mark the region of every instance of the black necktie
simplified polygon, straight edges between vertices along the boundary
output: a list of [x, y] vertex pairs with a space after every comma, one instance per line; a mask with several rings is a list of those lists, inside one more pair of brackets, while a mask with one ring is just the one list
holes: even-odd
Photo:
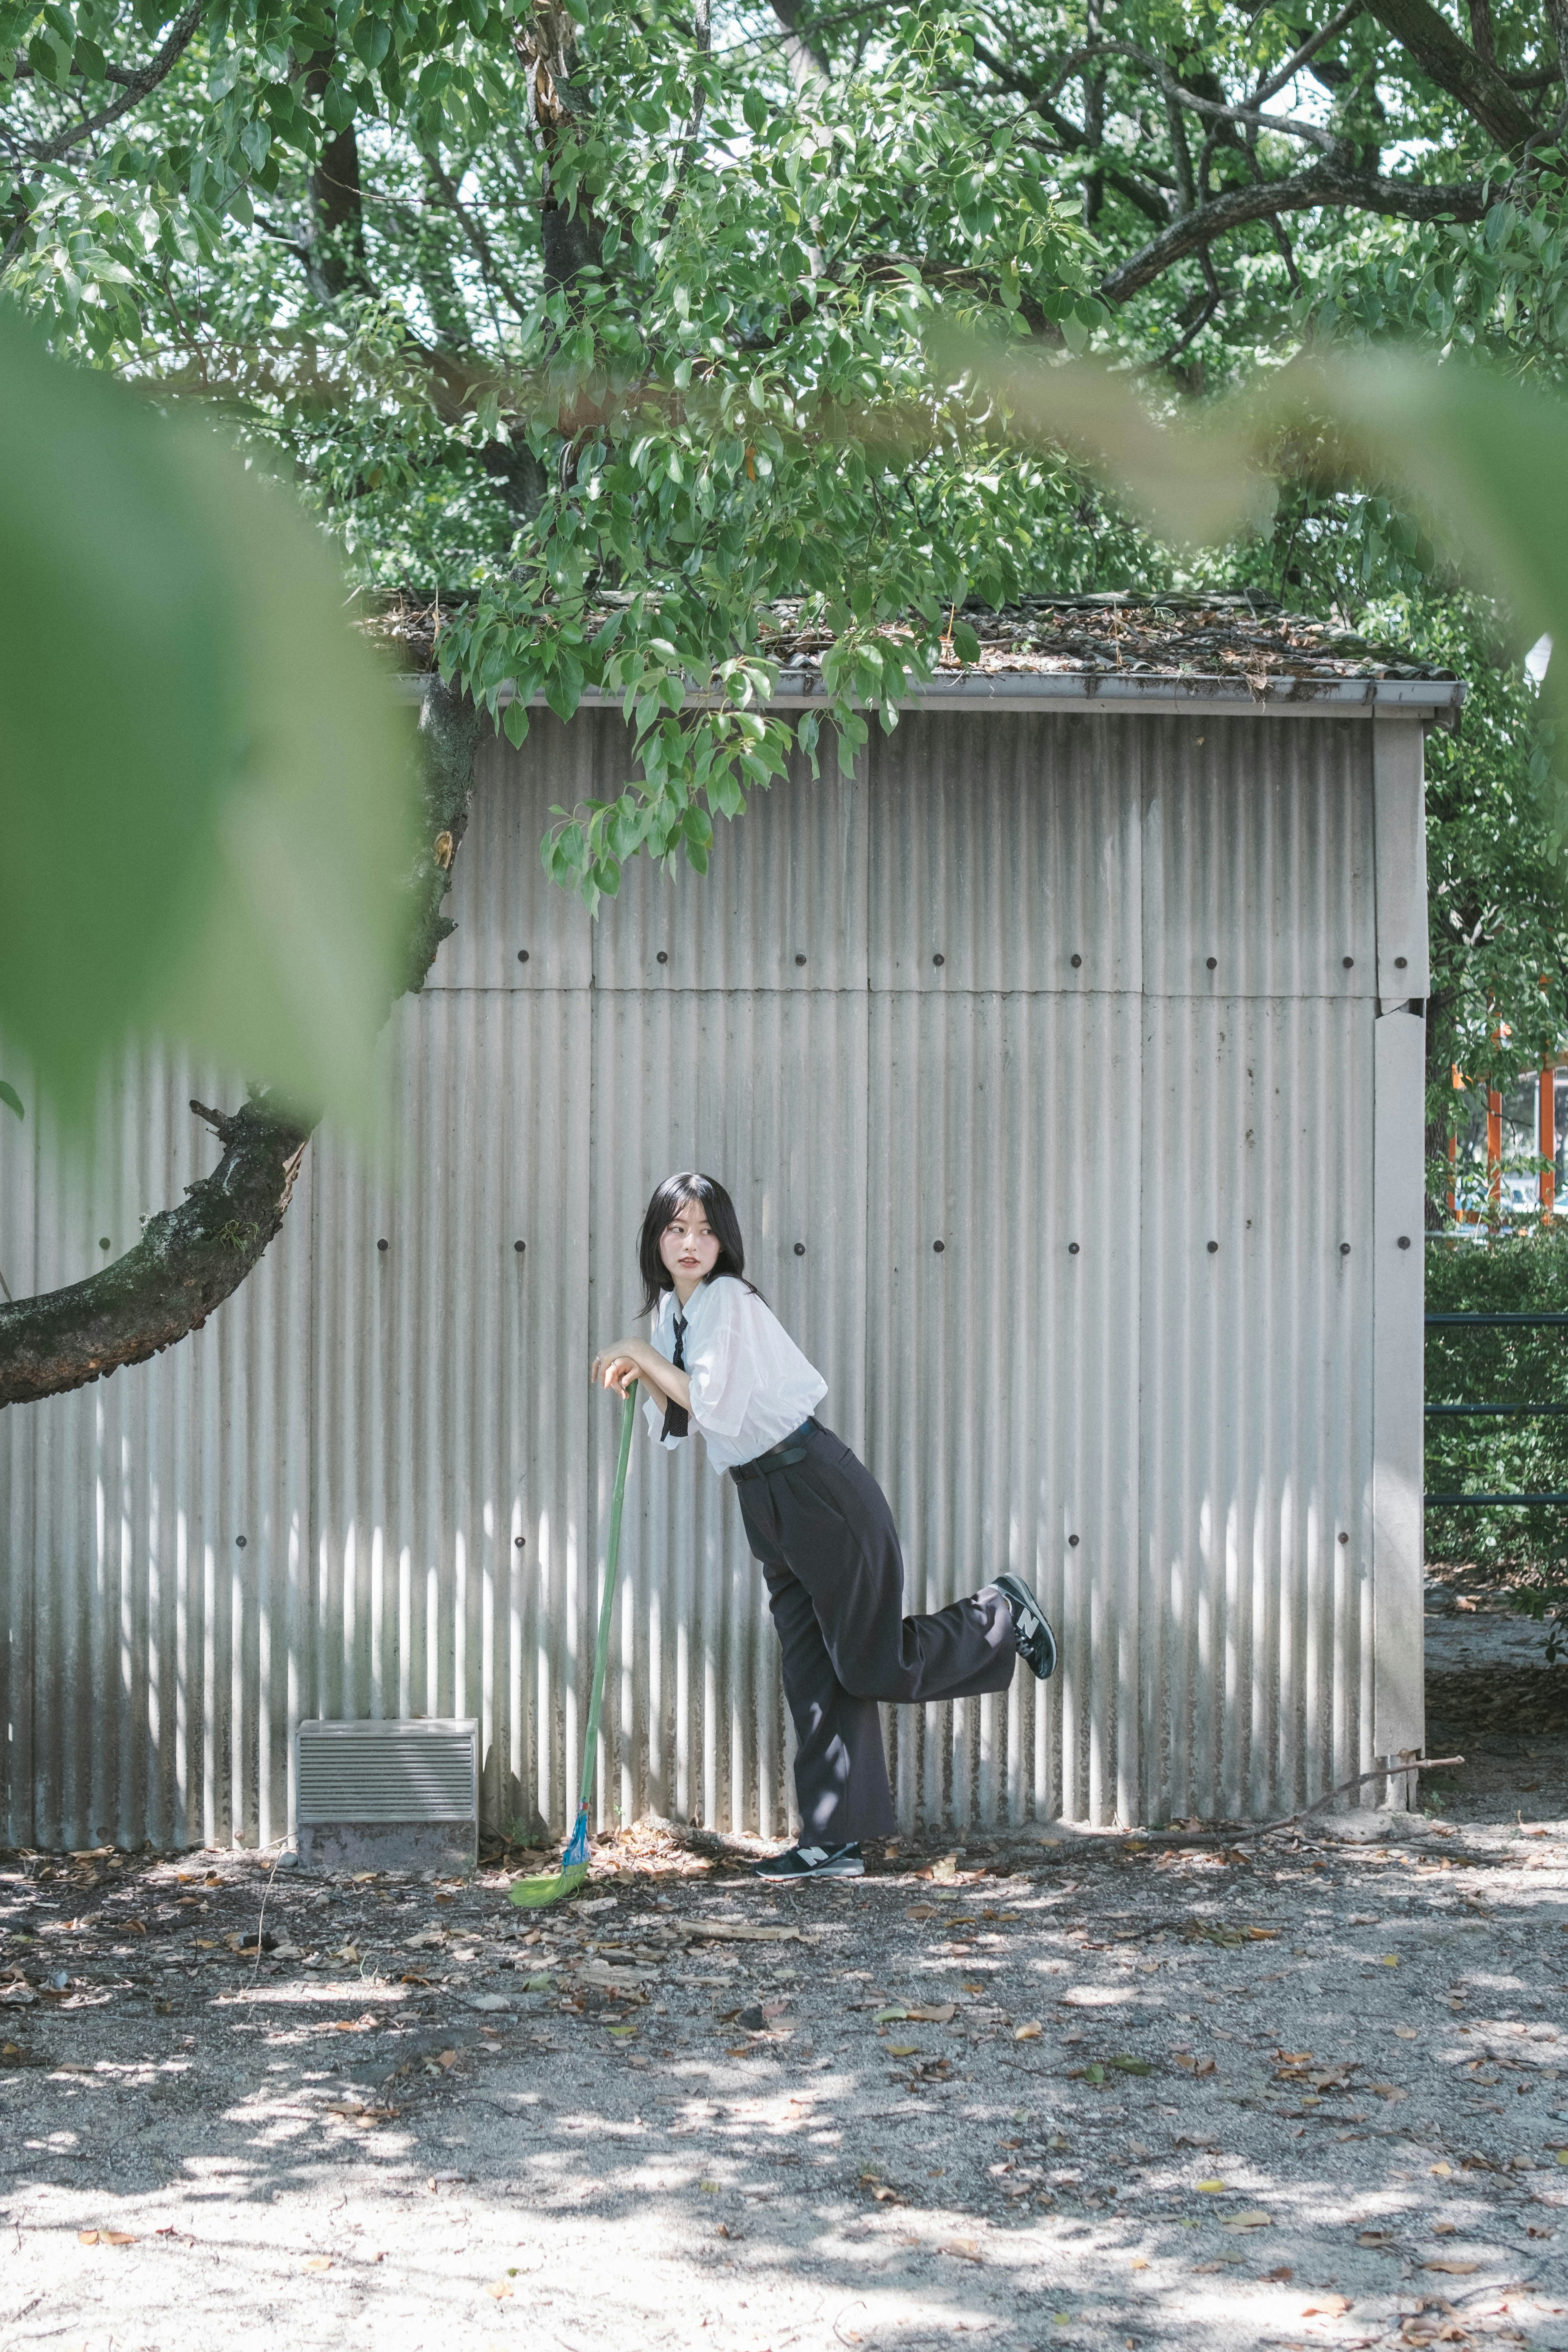
[[[661, 1433], [662, 1437], [683, 1437], [689, 1433], [689, 1415], [687, 1410], [671, 1401], [668, 1401]], [[675, 1368], [685, 1370], [683, 1346], [687, 1324], [685, 1317], [678, 1312], [674, 1319], [675, 1343], [672, 1363]]]

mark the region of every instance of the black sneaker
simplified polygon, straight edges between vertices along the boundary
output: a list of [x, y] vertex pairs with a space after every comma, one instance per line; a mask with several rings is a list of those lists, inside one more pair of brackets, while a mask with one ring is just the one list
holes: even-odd
[[1038, 1679], [1047, 1679], [1054, 1673], [1058, 1657], [1054, 1634], [1035, 1596], [1018, 1578], [1007, 1572], [993, 1580], [995, 1589], [999, 1590], [1006, 1600], [1012, 1615], [1017, 1653]]
[[858, 1878], [865, 1874], [860, 1843], [853, 1842], [831, 1849], [803, 1844], [752, 1865], [752, 1874], [770, 1881], [798, 1883], [808, 1879]]

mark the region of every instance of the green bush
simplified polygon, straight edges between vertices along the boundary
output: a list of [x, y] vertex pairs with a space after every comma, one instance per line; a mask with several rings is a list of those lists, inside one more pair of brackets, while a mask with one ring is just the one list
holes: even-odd
[[[1426, 1402], [1553, 1405], [1558, 1412], [1541, 1416], [1427, 1415], [1425, 1478], [1428, 1493], [1487, 1492], [1568, 1494], [1568, 1326], [1429, 1327], [1426, 1348]], [[1547, 1659], [1568, 1652], [1568, 1505], [1429, 1507], [1425, 1517], [1427, 1561], [1462, 1562], [1505, 1591], [1512, 1606], [1547, 1624]], [[1568, 1313], [1568, 1223], [1489, 1241], [1468, 1236], [1428, 1241], [1426, 1267], [1426, 1312]]]

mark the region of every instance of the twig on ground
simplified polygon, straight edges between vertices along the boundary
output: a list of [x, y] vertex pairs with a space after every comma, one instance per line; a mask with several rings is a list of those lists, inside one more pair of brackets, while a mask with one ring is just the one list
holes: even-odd
[[263, 1955], [263, 1932], [266, 1909], [271, 1888], [284, 1849], [281, 1843], [275, 1854], [264, 1886], [256, 1934], [256, 1953], [251, 1981], [247, 1990], [247, 2002], [253, 1999]]

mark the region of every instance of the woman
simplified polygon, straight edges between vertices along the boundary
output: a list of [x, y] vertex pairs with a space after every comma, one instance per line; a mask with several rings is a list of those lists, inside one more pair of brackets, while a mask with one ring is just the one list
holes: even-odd
[[784, 1685], [797, 1738], [795, 1769], [802, 1843], [754, 1866], [757, 1876], [774, 1881], [863, 1876], [862, 1838], [889, 1834], [894, 1825], [877, 1702], [923, 1703], [1005, 1689], [1020, 1656], [1040, 1679], [1054, 1671], [1057, 1646], [1042, 1609], [1020, 1579], [1005, 1573], [969, 1597], [927, 1616], [902, 1615], [902, 1554], [883, 1492], [847, 1444], [813, 1417], [827, 1386], [744, 1276], [744, 1247], [733, 1205], [724, 1188], [710, 1176], [688, 1171], [668, 1177], [656, 1189], [642, 1224], [637, 1256], [646, 1292], [641, 1313], [655, 1315], [651, 1339], [625, 1339], [595, 1358], [593, 1379], [621, 1396], [635, 1379], [652, 1391], [644, 1410], [658, 1443], [674, 1448], [696, 1424], [712, 1466], [735, 1480], [750, 1547], [763, 1567], [783, 1654]]

